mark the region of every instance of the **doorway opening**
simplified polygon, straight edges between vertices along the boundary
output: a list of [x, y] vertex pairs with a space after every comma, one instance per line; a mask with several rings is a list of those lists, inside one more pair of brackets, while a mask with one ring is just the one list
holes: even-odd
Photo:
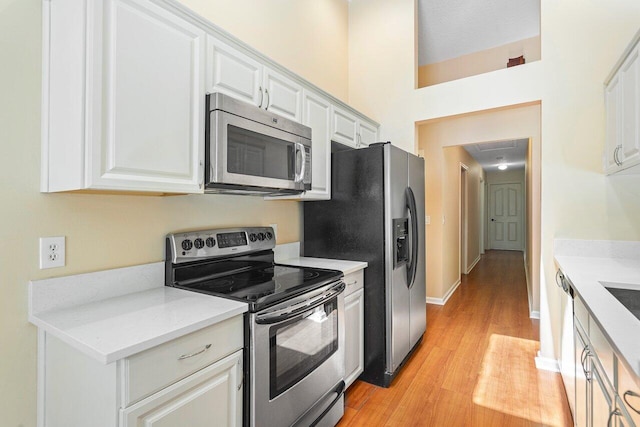
[[460, 185], [459, 189], [460, 201], [459, 228], [460, 226], [460, 244], [459, 267], [459, 275], [468, 274], [468, 261], [467, 257], [468, 251], [468, 240], [467, 236], [468, 230], [468, 214], [467, 209], [468, 201], [467, 172], [469, 168], [464, 163], [460, 163]]

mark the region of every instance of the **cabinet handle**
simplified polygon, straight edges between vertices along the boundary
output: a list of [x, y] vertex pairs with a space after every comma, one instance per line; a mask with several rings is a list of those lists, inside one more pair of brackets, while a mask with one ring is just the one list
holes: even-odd
[[622, 415], [620, 411], [618, 409], [614, 409], [616, 410], [611, 411], [607, 422], [607, 427], [609, 427], [611, 426], [611, 422], [614, 416], [620, 416]]
[[623, 398], [624, 402], [626, 403], [628, 407], [637, 413], [640, 414], [640, 410], [635, 408], [627, 399], [627, 396], [636, 397], [636, 398], [640, 398], [640, 394], [637, 393], [629, 390], [624, 393]]
[[619, 160], [618, 154], [619, 150], [623, 147], [620, 145], [618, 145], [614, 151], [614, 160], [616, 164], [616, 165], [620, 166], [624, 163], [623, 162]]
[[357, 285], [358, 281], [356, 280], [355, 280], [352, 282], [347, 284], [347, 286], [352, 286]]
[[196, 352], [189, 354], [182, 355], [178, 357], [178, 360], [182, 360], [190, 358], [198, 355], [203, 353], [209, 349], [212, 345], [213, 344], [206, 344], [204, 348]]
[[203, 185], [204, 176], [203, 165], [203, 161], [200, 161], [199, 164], [199, 188], [202, 189]]
[[[260, 98], [259, 108], [263, 108], [262, 107], [264, 96], [262, 86], [259, 86]], [[615, 155], [614, 156], [615, 158]]]
[[270, 102], [270, 96], [268, 91], [269, 90], [265, 88], [265, 93], [267, 100], [265, 106], [265, 110], [268, 110]]
[[585, 377], [585, 378], [587, 382], [591, 382], [591, 374], [592, 373], [587, 370], [586, 365], [587, 360], [590, 355], [590, 350], [588, 350], [588, 347], [584, 347], [581, 357], [581, 363]]

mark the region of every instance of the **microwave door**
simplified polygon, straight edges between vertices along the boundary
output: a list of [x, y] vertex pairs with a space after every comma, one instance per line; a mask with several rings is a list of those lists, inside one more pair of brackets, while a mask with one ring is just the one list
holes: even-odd
[[215, 141], [209, 141], [210, 147], [211, 183], [256, 187], [266, 187], [299, 191], [304, 190], [303, 177], [305, 173], [304, 166], [305, 152], [302, 138], [292, 134], [237, 116], [219, 110], [212, 112], [211, 129], [215, 130]]

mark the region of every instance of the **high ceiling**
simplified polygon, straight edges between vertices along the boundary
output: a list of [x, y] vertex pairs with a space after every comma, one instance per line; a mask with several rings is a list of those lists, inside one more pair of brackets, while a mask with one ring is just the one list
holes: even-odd
[[540, 35], [540, 0], [418, 0], [419, 36], [418, 40], [419, 58], [419, 65], [435, 63]]
[[486, 172], [499, 170], [498, 165], [502, 163], [507, 164], [509, 170], [514, 169], [520, 169], [525, 167], [528, 145], [528, 138], [508, 141], [490, 142], [466, 145], [464, 147], [467, 152], [480, 164]]

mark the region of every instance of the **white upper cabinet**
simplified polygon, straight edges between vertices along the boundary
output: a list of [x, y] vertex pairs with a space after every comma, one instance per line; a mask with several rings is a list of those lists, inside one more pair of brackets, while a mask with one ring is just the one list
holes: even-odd
[[242, 53], [211, 36], [208, 36], [207, 92], [220, 92], [249, 103], [261, 106], [264, 102], [264, 91], [262, 85], [262, 65], [256, 60]]
[[210, 35], [208, 41], [208, 49], [207, 92], [221, 92], [298, 122], [302, 121], [302, 85], [262, 64], [250, 56]]
[[606, 126], [605, 173], [610, 174], [625, 170], [633, 172], [637, 172], [639, 168], [629, 169], [640, 164], [640, 48], [637, 43], [640, 38], [640, 32], [638, 32], [630, 49], [625, 52], [624, 59], [614, 71], [605, 88]]
[[202, 192], [204, 139], [204, 72], [205, 34], [203, 30], [150, 1], [140, 0], [103, 0], [97, 1], [58, 0], [45, 3], [45, 41], [44, 46], [45, 72], [43, 98], [43, 163], [42, 190], [48, 192], [91, 189], [106, 190], [195, 193]]
[[358, 131], [360, 146], [367, 146], [373, 143], [378, 142], [378, 126], [370, 122], [365, 121], [361, 119], [359, 122], [359, 133]]
[[355, 114], [334, 105], [332, 116], [332, 140], [339, 143], [355, 148], [361, 148], [367, 146], [372, 143], [377, 142], [378, 136], [378, 127], [377, 125], [362, 118]]

